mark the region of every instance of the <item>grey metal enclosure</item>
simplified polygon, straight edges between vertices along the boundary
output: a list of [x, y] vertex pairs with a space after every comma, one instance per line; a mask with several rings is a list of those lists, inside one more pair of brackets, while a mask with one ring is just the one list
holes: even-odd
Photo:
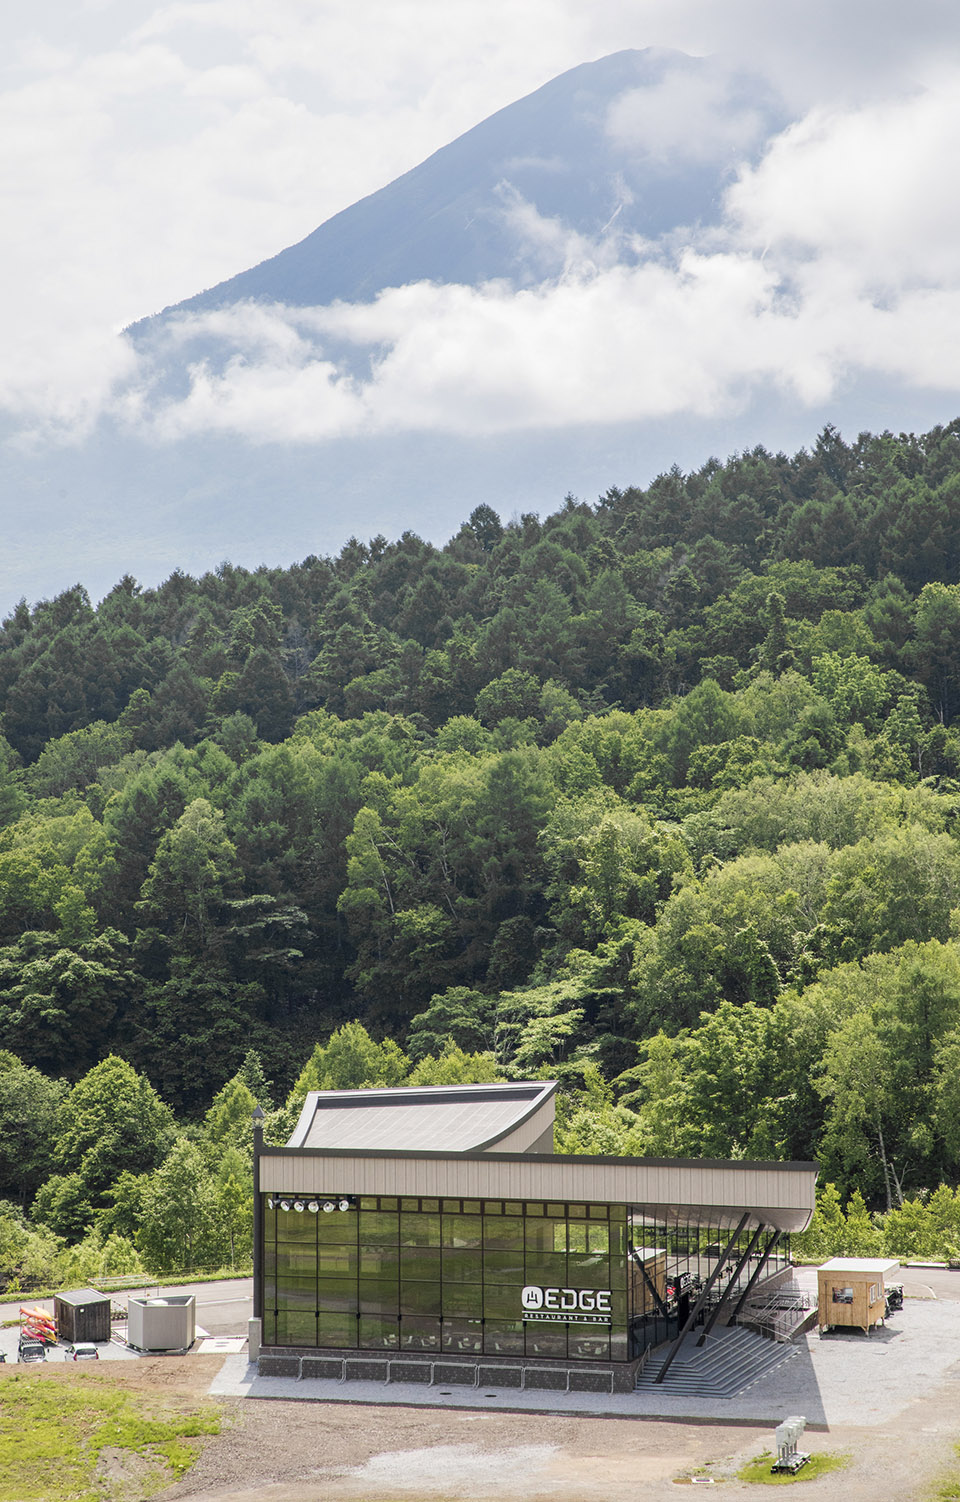
[[110, 1320], [111, 1304], [110, 1298], [93, 1290], [83, 1290], [57, 1295], [54, 1300], [54, 1312], [59, 1338], [72, 1344], [79, 1342], [106, 1342], [110, 1340], [111, 1326]]
[[128, 1345], [143, 1351], [177, 1351], [189, 1349], [195, 1338], [195, 1295], [168, 1295], [163, 1297], [141, 1298], [130, 1298], [128, 1304]]

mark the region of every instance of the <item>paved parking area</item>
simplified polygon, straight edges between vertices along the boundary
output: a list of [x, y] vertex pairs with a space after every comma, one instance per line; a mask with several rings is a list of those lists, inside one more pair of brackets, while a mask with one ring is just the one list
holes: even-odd
[[[797, 1355], [737, 1398], [712, 1399], [670, 1395], [669, 1388], [622, 1394], [577, 1394], [450, 1387], [261, 1377], [243, 1354], [228, 1356], [210, 1391], [222, 1396], [483, 1411], [533, 1412], [626, 1418], [775, 1424], [790, 1414], [803, 1413], [813, 1427], [830, 1428], [838, 1425], [881, 1426], [916, 1405], [918, 1413], [930, 1393], [955, 1379], [960, 1400], [960, 1271], [904, 1269], [902, 1276], [906, 1298], [904, 1308], [868, 1337], [851, 1330], [820, 1337], [815, 1329], [797, 1341]], [[798, 1269], [798, 1282], [816, 1289], [816, 1269]]]
[[[252, 1306], [252, 1282], [247, 1277], [167, 1288], [156, 1285], [111, 1294], [112, 1306], [126, 1309], [129, 1296], [153, 1296], [167, 1292], [176, 1294], [191, 1293], [196, 1297], [197, 1340], [194, 1350], [199, 1351], [201, 1344], [207, 1337], [245, 1339]], [[20, 1308], [39, 1308], [52, 1315], [54, 1311], [54, 1298], [37, 1299], [25, 1294], [20, 1300], [0, 1303], [0, 1355], [9, 1363], [17, 1361]], [[114, 1339], [98, 1344], [99, 1360], [141, 1360], [141, 1354], [125, 1346], [125, 1324], [118, 1322], [113, 1325]], [[59, 1362], [71, 1359], [62, 1346], [52, 1346], [47, 1351], [47, 1362]]]

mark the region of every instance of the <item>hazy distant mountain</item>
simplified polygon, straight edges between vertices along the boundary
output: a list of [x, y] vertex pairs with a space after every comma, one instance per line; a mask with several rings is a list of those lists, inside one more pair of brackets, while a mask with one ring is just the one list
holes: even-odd
[[[249, 567], [338, 550], [348, 537], [413, 532], [444, 542], [478, 503], [489, 503], [503, 514], [552, 509], [569, 491], [591, 500], [612, 485], [643, 484], [675, 462], [685, 469], [758, 443], [791, 451], [810, 442], [828, 420], [853, 435], [862, 428], [926, 429], [955, 416], [953, 393], [912, 386], [897, 377], [866, 372], [807, 406], [784, 384], [759, 379], [710, 414], [675, 403], [658, 416], [560, 422], [529, 416], [511, 432], [458, 431], [456, 422], [316, 430], [269, 429], [270, 413], [287, 409], [308, 362], [346, 376], [347, 395], [369, 389], [381, 355], [375, 315], [371, 339], [341, 333], [338, 320], [299, 312], [335, 303], [367, 304], [383, 290], [419, 282], [476, 284], [496, 278], [518, 288], [549, 287], [568, 267], [604, 270], [647, 260], [668, 269], [687, 247], [723, 246], [723, 196], [743, 163], [757, 161], [788, 120], [763, 80], [711, 59], [649, 49], [622, 52], [571, 70], [484, 121], [387, 186], [330, 219], [300, 243], [219, 285], [131, 327], [137, 356], [129, 382], [89, 433], [68, 444], [0, 442], [0, 482], [30, 524], [10, 534], [0, 558], [0, 611], [24, 594], [36, 600], [82, 580], [97, 596], [126, 572], [154, 584], [178, 567], [199, 573], [226, 558]], [[294, 311], [263, 315], [288, 340], [272, 351], [261, 343], [250, 303], [285, 304]], [[184, 326], [175, 314], [225, 310], [237, 303], [236, 314]], [[223, 391], [241, 393], [236, 411], [218, 406]], [[423, 296], [412, 318], [431, 317], [431, 296]], [[196, 420], [177, 429], [178, 403]], [[171, 411], [175, 420], [152, 431], [153, 419]]]
[[[245, 300], [303, 306], [370, 300], [380, 290], [423, 280], [474, 285], [497, 277], [528, 286], [562, 270], [569, 231], [608, 248], [612, 259], [632, 258], [632, 237], [655, 242], [680, 227], [714, 222], [733, 167], [751, 157], [783, 122], [781, 110], [757, 78], [718, 70], [716, 62], [665, 49], [627, 50], [569, 70], [530, 95], [502, 109], [387, 186], [331, 218], [301, 242], [162, 313], [209, 310]], [[702, 138], [679, 149], [664, 115], [707, 97]], [[154, 320], [144, 319], [130, 330], [141, 335]]]

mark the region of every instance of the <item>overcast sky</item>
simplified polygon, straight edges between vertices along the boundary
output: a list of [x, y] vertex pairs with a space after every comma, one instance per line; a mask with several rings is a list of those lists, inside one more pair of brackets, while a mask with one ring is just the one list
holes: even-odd
[[[717, 414], [736, 392], [773, 383], [799, 404], [823, 404], [857, 370], [960, 399], [960, 6], [949, 0], [592, 0], [291, 0], [38, 0], [0, 14], [0, 128], [5, 232], [0, 242], [0, 410], [17, 433], [77, 440], [103, 412], [162, 443], [208, 431], [298, 442], [421, 429], [472, 434], [569, 424]], [[224, 279], [303, 237], [326, 218], [392, 179], [486, 116], [570, 67], [625, 47], [670, 46], [765, 73], [796, 121], [729, 190], [721, 234], [645, 266], [600, 266], [571, 246], [572, 274], [538, 293], [426, 286], [385, 293], [376, 306], [239, 319], [233, 333], [250, 360], [218, 382], [199, 375], [187, 400], [159, 409], [145, 399], [133, 354], [117, 333], [126, 324]], [[715, 128], [709, 97], [686, 98], [681, 79], [675, 94], [627, 104], [610, 126], [647, 139], [649, 149], [696, 157]], [[344, 379], [318, 353], [326, 333], [388, 351], [367, 385]], [[628, 383], [621, 376], [639, 346], [645, 358]], [[750, 120], [738, 121], [727, 145], [749, 137]]]

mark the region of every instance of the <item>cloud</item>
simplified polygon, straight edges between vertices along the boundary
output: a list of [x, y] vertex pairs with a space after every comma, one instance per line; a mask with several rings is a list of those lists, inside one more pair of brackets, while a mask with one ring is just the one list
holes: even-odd
[[664, 167], [678, 170], [690, 163], [741, 161], [760, 145], [769, 130], [769, 108], [765, 108], [771, 89], [762, 78], [745, 74], [718, 61], [693, 69], [686, 59], [678, 60], [656, 85], [624, 91], [612, 104], [606, 122], [607, 133], [617, 145]]
[[954, 165], [960, 156], [960, 71], [909, 98], [844, 112], [818, 109], [774, 140], [761, 165], [745, 172], [728, 199], [729, 212], [741, 235], [758, 246], [793, 248], [820, 263], [831, 260], [843, 263], [865, 284], [895, 288], [922, 283], [947, 284], [960, 280], [960, 201], [949, 186]]

